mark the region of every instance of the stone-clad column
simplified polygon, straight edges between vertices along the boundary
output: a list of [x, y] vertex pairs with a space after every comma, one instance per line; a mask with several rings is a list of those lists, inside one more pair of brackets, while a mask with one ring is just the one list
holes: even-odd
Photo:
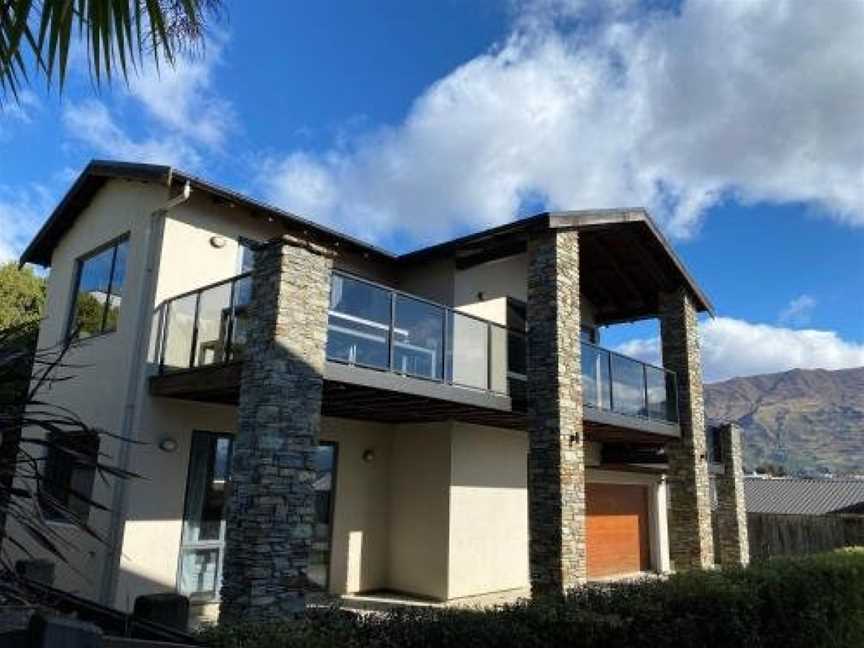
[[579, 244], [577, 231], [560, 229], [533, 233], [528, 244], [529, 257], [527, 313], [528, 329], [528, 406], [530, 425], [530, 441], [528, 483], [530, 544], [529, 549], [531, 590], [534, 596], [561, 592], [586, 580], [584, 448], [580, 356]]
[[722, 455], [723, 473], [716, 475], [715, 482], [717, 497], [717, 522], [719, 529], [719, 547], [715, 547], [722, 565], [747, 565], [749, 561], [749, 544], [744, 486], [742, 448], [740, 430], [736, 425], [729, 423], [719, 427], [719, 441]]
[[666, 449], [669, 465], [668, 483], [669, 489], [669, 527], [670, 555], [673, 569], [708, 568], [714, 564], [710, 496], [710, 485], [707, 458], [701, 360], [696, 309], [690, 294], [684, 287], [674, 292], [662, 294], [660, 298], [660, 315], [663, 365], [676, 372], [677, 380], [681, 439], [667, 444]]
[[288, 235], [262, 245], [255, 253], [249, 326], [238, 408], [238, 428], [234, 445], [221, 596], [221, 619], [226, 621], [247, 620], [253, 621], [285, 619], [302, 611], [314, 518], [314, 451], [318, 444], [332, 256], [329, 250]]

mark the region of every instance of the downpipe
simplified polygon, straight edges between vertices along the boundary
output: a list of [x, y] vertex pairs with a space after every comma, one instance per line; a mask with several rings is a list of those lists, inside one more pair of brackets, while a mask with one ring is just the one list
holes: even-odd
[[[148, 348], [154, 321], [154, 308], [156, 281], [159, 271], [161, 246], [164, 232], [165, 218], [170, 211], [189, 200], [192, 192], [190, 182], [186, 181], [181, 192], [150, 213], [145, 235], [146, 263], [142, 279], [138, 307], [139, 320], [146, 315], [146, 320], [137, 327], [133, 344], [120, 433], [121, 438], [118, 456], [118, 468], [128, 472], [131, 459], [131, 446], [137, 438], [137, 431], [140, 426], [140, 411], [137, 405], [145, 395], [148, 374], [147, 361]], [[114, 608], [121, 557], [128, 497], [128, 479], [116, 477], [112, 497], [109, 526], [106, 540], [107, 552], [99, 590], [99, 603]], [[169, 176], [168, 184], [170, 192], [171, 181]]]

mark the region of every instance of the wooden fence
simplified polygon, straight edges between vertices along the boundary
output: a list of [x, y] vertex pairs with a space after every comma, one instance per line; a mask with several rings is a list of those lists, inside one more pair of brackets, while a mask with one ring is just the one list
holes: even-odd
[[864, 515], [786, 515], [755, 513], [748, 513], [748, 531], [751, 560], [761, 560], [784, 555], [799, 555], [829, 551], [837, 548], [860, 545], [864, 546]]

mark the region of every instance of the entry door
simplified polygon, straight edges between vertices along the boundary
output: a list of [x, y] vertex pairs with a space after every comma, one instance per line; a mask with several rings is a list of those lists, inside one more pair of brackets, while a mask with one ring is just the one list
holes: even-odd
[[317, 475], [314, 485], [315, 497], [315, 527], [313, 533], [310, 561], [307, 576], [311, 586], [326, 590], [329, 583], [329, 569], [332, 543], [333, 517], [335, 498], [335, 488], [337, 453], [336, 443], [323, 442], [317, 449], [315, 463]]
[[589, 579], [636, 573], [650, 568], [648, 510], [648, 490], [645, 486], [590, 483], [586, 485], [587, 539], [587, 569]]
[[[227, 486], [229, 481], [233, 440], [231, 435], [195, 431], [192, 439], [178, 572], [177, 589], [181, 593], [198, 602], [218, 600], [222, 577], [222, 568], [225, 544], [225, 513]], [[327, 588], [331, 542], [336, 458], [336, 445], [323, 444], [317, 448], [315, 460], [317, 477], [314, 483], [316, 523], [313, 535], [308, 575], [311, 587]]]
[[230, 435], [197, 431], [193, 433], [187, 482], [178, 576], [178, 591], [196, 601], [208, 601], [217, 599], [221, 584], [222, 560], [224, 551], [226, 491], [230, 474], [233, 440]]

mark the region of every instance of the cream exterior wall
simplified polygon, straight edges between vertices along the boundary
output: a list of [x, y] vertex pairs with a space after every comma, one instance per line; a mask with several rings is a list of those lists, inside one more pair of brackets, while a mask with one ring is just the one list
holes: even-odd
[[479, 594], [527, 587], [529, 582], [528, 559], [527, 459], [528, 447], [528, 433], [454, 422], [451, 434], [451, 455], [448, 580], [448, 598], [457, 598]]
[[[144, 478], [130, 482], [121, 558], [114, 605], [120, 609], [131, 610], [136, 597], [145, 594], [175, 591], [176, 587], [183, 513], [193, 431], [233, 434], [236, 429], [236, 408], [232, 406], [209, 404], [159, 398], [148, 398], [141, 424], [140, 439], [145, 444], [134, 447], [130, 467]], [[177, 442], [177, 450], [169, 453], [158, 449], [159, 440], [168, 438]]]
[[[527, 303], [527, 281], [528, 261], [527, 254], [523, 253], [474, 266], [464, 270], [454, 270], [453, 305], [455, 309], [506, 325], [506, 298], [510, 297]], [[580, 302], [582, 324], [595, 326], [595, 310], [593, 305], [583, 295]]]
[[[45, 349], [59, 343], [65, 336], [74, 297], [73, 291], [79, 259], [104, 244], [129, 233], [129, 242], [124, 299], [115, 332], [94, 337], [73, 346], [65, 358], [66, 363], [76, 365], [73, 380], [52, 385], [42, 396], [46, 400], [74, 411], [88, 424], [118, 434], [121, 430], [130, 376], [130, 350], [133, 345], [139, 322], [144, 315], [140, 311], [140, 294], [146, 257], [145, 240], [150, 221], [149, 214], [168, 198], [167, 188], [157, 185], [111, 180], [97, 193], [53, 251], [51, 269], [48, 278], [45, 318], [40, 328], [38, 346]], [[70, 550], [68, 558], [77, 567], [77, 572], [62, 564], [57, 565], [55, 582], [59, 587], [78, 592], [90, 598], [97, 598], [105, 559], [105, 545], [65, 524], [53, 523], [54, 528], [60, 531], [77, 549]], [[111, 506], [114, 478], [107, 478], [107, 484], [97, 477], [94, 482], [93, 499]], [[99, 533], [106, 534], [109, 524], [109, 514], [91, 508], [89, 522]], [[118, 456], [120, 449], [117, 441], [103, 436], [100, 447], [109, 462]], [[12, 527], [9, 532], [25, 538]]]
[[394, 590], [439, 600], [447, 599], [450, 453], [450, 424], [397, 425], [394, 433], [391, 457], [390, 506], [390, 544], [388, 570], [388, 587]]
[[[380, 589], [387, 586], [390, 545], [390, 473], [394, 426], [383, 424], [322, 417], [321, 440], [337, 443], [337, 462], [335, 486], [335, 498], [329, 583], [329, 590], [334, 593], [353, 593]], [[374, 457], [367, 463], [362, 457], [366, 451], [372, 451]]]
[[398, 283], [393, 286], [401, 290], [444, 305], [453, 305], [454, 265], [452, 259], [443, 259], [411, 267], [407, 267], [402, 269], [397, 279]]

